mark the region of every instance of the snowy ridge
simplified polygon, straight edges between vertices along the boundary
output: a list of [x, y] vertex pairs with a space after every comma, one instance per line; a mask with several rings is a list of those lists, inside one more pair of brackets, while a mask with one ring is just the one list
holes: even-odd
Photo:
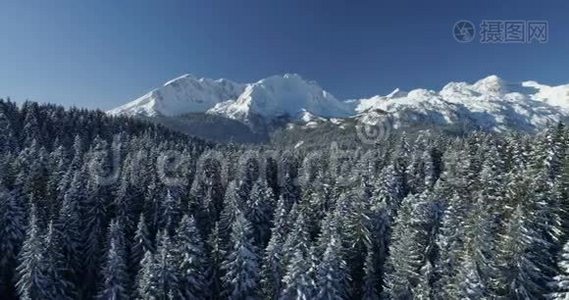
[[377, 96], [356, 101], [357, 118], [366, 123], [374, 123], [381, 120], [380, 115], [390, 115], [393, 119], [396, 127], [408, 123], [424, 123], [434, 125], [441, 125], [462, 124], [485, 130], [496, 131], [501, 131], [509, 129], [532, 130], [557, 122], [569, 116], [569, 85], [553, 87], [530, 81], [519, 83], [509, 83], [493, 74], [472, 84], [464, 82], [450, 82], [439, 91], [417, 89], [407, 92], [397, 91], [386, 96]]
[[376, 123], [387, 114], [392, 118], [396, 127], [406, 124], [449, 125], [465, 125], [485, 130], [500, 131], [508, 129], [533, 130], [569, 117], [569, 85], [550, 86], [531, 81], [516, 83], [510, 83], [493, 74], [474, 83], [460, 82], [450, 82], [439, 91], [423, 89], [415, 89], [407, 92], [397, 89], [385, 96], [379, 95], [363, 99], [341, 101], [315, 83], [305, 80], [297, 74], [285, 74], [270, 77], [248, 84], [241, 84], [223, 79], [214, 80], [187, 75], [179, 77], [168, 82], [161, 87], [129, 103], [107, 112], [114, 115], [177, 116], [193, 112], [213, 114], [242, 122], [249, 125], [253, 123], [258, 124], [258, 119], [269, 120], [284, 118], [313, 126], [321, 122], [334, 120], [334, 125], [344, 118], [352, 117], [367, 123]]

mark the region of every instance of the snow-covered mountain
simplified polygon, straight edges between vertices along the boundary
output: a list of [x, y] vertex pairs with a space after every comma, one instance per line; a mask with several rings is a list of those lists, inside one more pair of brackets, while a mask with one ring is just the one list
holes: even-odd
[[189, 113], [204, 112], [221, 102], [231, 99], [235, 99], [241, 95], [245, 89], [246, 85], [240, 84], [224, 79], [215, 80], [206, 78], [198, 78], [191, 75], [187, 74], [167, 82], [160, 88], [156, 89], [137, 99], [124, 105], [108, 111], [109, 114], [118, 115], [145, 116], [149, 117], [158, 116], [177, 116]]
[[352, 113], [350, 105], [344, 102], [338, 100], [315, 83], [306, 81], [296, 74], [286, 74], [282, 76], [272, 76], [252, 84], [247, 85], [244, 92], [236, 99], [220, 103], [207, 112], [224, 116], [246, 122], [250, 120], [252, 113], [266, 118], [279, 118], [285, 116], [291, 117], [293, 119], [302, 119], [310, 115], [325, 117], [348, 117]]
[[237, 121], [257, 131], [260, 127], [275, 121], [284, 122], [300, 122], [314, 127], [318, 123], [326, 122], [341, 125], [341, 120], [348, 118], [367, 123], [376, 123], [388, 116], [396, 127], [418, 125], [442, 126], [450, 125], [494, 131], [513, 129], [531, 131], [569, 117], [569, 85], [550, 86], [531, 81], [516, 83], [507, 82], [495, 75], [489, 76], [474, 83], [458, 82], [447, 83], [440, 91], [416, 89], [407, 92], [397, 89], [387, 95], [355, 100], [339, 100], [323, 89], [316, 83], [305, 80], [297, 74], [286, 74], [266, 78], [254, 83], [242, 84], [223, 79], [215, 80], [185, 75], [168, 82], [163, 86], [133, 101], [108, 112], [117, 115], [122, 114], [136, 116], [168, 118], [182, 116], [189, 113], [203, 113]]
[[251, 84], [238, 84], [228, 80], [222, 79], [215, 80], [203, 78], [197, 78], [191, 75], [184, 75], [168, 82], [161, 87], [129, 103], [109, 111], [108, 113], [116, 115], [120, 114], [150, 116], [177, 116], [189, 113], [202, 112], [213, 114], [248, 123], [254, 117], [260, 117], [268, 119], [286, 117], [293, 120], [305, 117], [306, 113], [318, 116], [341, 117], [347, 117], [351, 115], [352, 109], [351, 105], [337, 99], [313, 82], [308, 82], [296, 74], [286, 74], [281, 76], [272, 76]]
[[462, 125], [484, 130], [499, 131], [514, 129], [529, 131], [557, 122], [569, 116], [569, 85], [549, 86], [530, 81], [518, 83], [510, 83], [505, 81], [497, 76], [491, 75], [472, 84], [464, 82], [450, 82], [439, 91], [417, 89], [407, 92], [397, 90], [386, 96], [376, 96], [371, 98], [355, 101], [356, 105], [357, 118], [362, 121], [368, 123], [376, 122], [386, 115], [390, 116], [396, 127], [414, 123], [438, 125]]

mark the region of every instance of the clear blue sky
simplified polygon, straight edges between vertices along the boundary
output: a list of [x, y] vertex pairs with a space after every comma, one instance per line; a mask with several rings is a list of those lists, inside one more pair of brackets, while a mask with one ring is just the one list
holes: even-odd
[[[533, 79], [550, 84], [569, 83], [569, 0], [524, 1], [496, 0], [470, 1], [290, 0], [255, 0], [117, 1], [1, 0], [0, 5], [0, 96], [11, 96], [15, 101], [31, 100], [106, 109], [116, 106], [137, 97], [168, 80], [185, 73], [214, 78], [224, 77], [243, 82], [255, 81], [269, 75], [292, 72], [316, 81], [341, 99], [387, 93], [398, 86], [405, 89], [420, 87], [437, 89], [450, 80], [471, 81], [493, 73], [512, 81]], [[544, 19], [549, 21], [549, 44], [514, 45], [459, 44], [452, 37], [452, 26], [458, 19], [470, 19], [476, 24], [485, 19]]]

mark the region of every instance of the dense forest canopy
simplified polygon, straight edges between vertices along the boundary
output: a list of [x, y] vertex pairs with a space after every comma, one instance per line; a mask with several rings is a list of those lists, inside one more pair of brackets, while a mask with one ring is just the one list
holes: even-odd
[[346, 143], [322, 143], [320, 147], [218, 145], [182, 135], [157, 125], [123, 117], [109, 117], [103, 113], [27, 102], [20, 107], [9, 101], [0, 101], [0, 299], [558, 299], [569, 297], [568, 189], [569, 185], [569, 131], [561, 123], [535, 135], [510, 133], [498, 134], [474, 132], [462, 138], [426, 131], [411, 135], [395, 132], [376, 145], [345, 147]]

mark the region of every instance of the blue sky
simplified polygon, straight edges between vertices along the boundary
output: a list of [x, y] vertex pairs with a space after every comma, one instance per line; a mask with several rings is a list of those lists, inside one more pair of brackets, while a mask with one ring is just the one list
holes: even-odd
[[[252, 82], [269, 75], [292, 72], [316, 81], [339, 98], [353, 98], [387, 93], [397, 87], [408, 89], [418, 87], [438, 89], [451, 80], [472, 81], [490, 74], [497, 74], [510, 81], [532, 79], [551, 84], [569, 83], [569, 1], [524, 1], [496, 0], [462, 1], [296, 0], [259, 0], [115, 1], [3, 0], [0, 4], [0, 97], [11, 96], [15, 101], [32, 100], [93, 108], [108, 109], [133, 99], [171, 79], [185, 73], [214, 78], [224, 77], [242, 82]], [[482, 44], [476, 41], [468, 44], [457, 43], [452, 36], [453, 23], [461, 19], [468, 19], [478, 25], [483, 19], [536, 19], [549, 21], [549, 42], [545, 44]]]

